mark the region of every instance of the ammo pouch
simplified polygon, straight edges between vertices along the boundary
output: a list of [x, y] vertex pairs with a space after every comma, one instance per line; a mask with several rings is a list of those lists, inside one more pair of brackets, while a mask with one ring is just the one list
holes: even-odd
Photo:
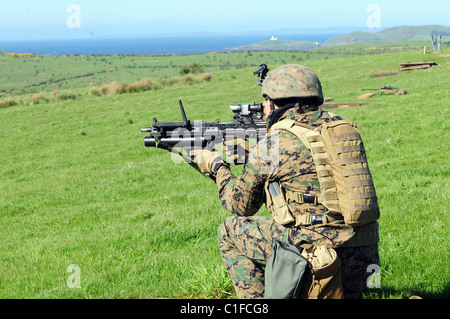
[[324, 246], [304, 245], [300, 249], [293, 245], [282, 243], [278, 241], [274, 241], [273, 248], [265, 269], [265, 299], [343, 299], [343, 292], [341, 274], [341, 262], [334, 249], [331, 249]]
[[285, 195], [284, 195], [278, 182], [267, 182], [265, 187], [266, 199], [266, 204], [268, 208], [271, 213], [274, 220], [278, 223], [282, 225], [286, 225], [291, 223], [295, 221], [294, 217], [289, 210], [288, 205], [285, 199]]

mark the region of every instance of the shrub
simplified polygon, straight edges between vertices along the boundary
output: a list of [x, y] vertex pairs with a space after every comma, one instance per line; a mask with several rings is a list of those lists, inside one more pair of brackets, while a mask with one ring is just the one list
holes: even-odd
[[0, 108], [2, 107], [6, 107], [16, 105], [18, 104], [15, 100], [9, 97], [3, 100], [0, 100]]
[[191, 85], [194, 83], [194, 79], [188, 74], [189, 75], [185, 75], [182, 80], [182, 83], [186, 84]]
[[115, 82], [112, 82], [110, 85], [110, 90], [112, 93], [117, 95], [122, 94], [127, 92], [127, 84], [124, 82], [123, 82], [119, 84]]
[[107, 86], [106, 84], [102, 86], [100, 90], [102, 95], [108, 94], [109, 90], [108, 85]]
[[73, 91], [69, 90], [68, 90], [64, 92], [63, 92], [58, 95], [58, 99], [64, 100], [75, 99], [76, 99], [76, 95]]
[[120, 84], [114, 81], [108, 84], [103, 85], [100, 90], [101, 92], [101, 94], [105, 95], [109, 93], [114, 94], [122, 94], [127, 92], [127, 84], [124, 82], [120, 83]]
[[92, 87], [89, 92], [89, 95], [94, 96], [101, 96], [102, 93], [101, 92], [98, 88], [94, 87]]
[[157, 89], [159, 88], [157, 84], [153, 81], [150, 79], [146, 79], [139, 81], [128, 84], [127, 89], [127, 93], [132, 93], [145, 91]]
[[211, 77], [211, 73], [206, 73], [201, 77], [201, 81], [211, 81], [212, 75]]
[[134, 93], [152, 90], [156, 90], [165, 87], [170, 87], [184, 85], [190, 85], [204, 81], [211, 81], [211, 73], [207, 73], [203, 75], [198, 77], [195, 77], [190, 74], [186, 74], [182, 77], [170, 77], [172, 78], [164, 77], [160, 78], [157, 82], [153, 80], [148, 78], [143, 80], [138, 81], [129, 83], [123, 82], [122, 83], [112, 82], [111, 83], [102, 85], [100, 89], [96, 87], [91, 88], [89, 94], [92, 96], [98, 96], [110, 94], [115, 94]]
[[182, 75], [185, 75], [190, 73], [194, 74], [199, 73], [203, 73], [204, 71], [203, 67], [201, 64], [197, 63], [191, 63], [193, 64], [183, 66], [180, 71], [181, 76]]
[[45, 92], [41, 92], [32, 96], [32, 103], [34, 104], [38, 104], [42, 101], [48, 101], [48, 100], [45, 95]]
[[175, 84], [179, 82], [179, 79], [176, 77], [166, 78], [168, 77], [164, 77], [160, 79], [160, 84], [164, 87], [174, 86]]

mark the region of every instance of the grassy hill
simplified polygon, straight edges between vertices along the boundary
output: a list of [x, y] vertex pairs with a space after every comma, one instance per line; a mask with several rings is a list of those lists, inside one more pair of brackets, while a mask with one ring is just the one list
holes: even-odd
[[427, 26], [399, 26], [386, 29], [374, 33], [364, 32], [352, 32], [342, 36], [331, 38], [324, 43], [324, 46], [335, 46], [356, 43], [373, 43], [384, 42], [401, 41], [424, 40], [429, 41], [431, 35], [437, 35], [441, 34], [446, 37], [450, 36], [450, 27], [435, 25], [431, 25]]
[[[254, 67], [256, 69], [264, 60], [268, 63], [280, 63], [287, 58], [291, 58], [294, 53], [263, 53], [237, 52], [233, 54], [218, 54], [214, 53], [202, 55], [167, 55], [127, 56], [123, 55], [91, 56], [76, 55], [66, 56], [37, 56], [33, 57], [25, 56], [0, 56], [0, 64], [2, 68], [0, 75], [0, 92], [10, 93], [16, 95], [24, 93], [36, 93], [42, 91], [61, 90], [93, 86], [97, 86], [114, 81], [118, 82], [127, 81], [125, 82], [137, 81], [147, 78], [155, 80], [164, 77], [168, 78], [180, 75], [180, 71], [184, 66], [196, 63], [201, 65], [206, 72]], [[294, 54], [300, 61], [306, 58], [306, 54]]]
[[[0, 257], [0, 298], [227, 298], [234, 297], [232, 286], [221, 260], [217, 242], [217, 229], [223, 219], [231, 215], [220, 205], [215, 185], [184, 163], [173, 163], [171, 154], [162, 150], [145, 148], [140, 128], [151, 125], [153, 116], [162, 121], [181, 121], [177, 101], [182, 99], [190, 120], [230, 120], [229, 103], [261, 102], [260, 90], [252, 73], [260, 62], [267, 62], [271, 69], [285, 63], [302, 63], [315, 70], [322, 82], [325, 95], [333, 97], [335, 102], [356, 102], [364, 87], [396, 86], [409, 91], [405, 96], [375, 95], [371, 101], [383, 103], [334, 110], [345, 118], [354, 120], [362, 132], [381, 207], [380, 231], [381, 289], [370, 289], [365, 298], [408, 298], [413, 294], [428, 298], [449, 298], [449, 214], [448, 207], [450, 175], [448, 163], [449, 150], [448, 83], [450, 60], [431, 53], [397, 50], [366, 50], [360, 45], [306, 52], [228, 53], [209, 55], [126, 57], [0, 57], [7, 76], [1, 75], [0, 84], [15, 93], [7, 97], [16, 100], [16, 105], [0, 107]], [[130, 93], [117, 91], [99, 96], [90, 94], [89, 79], [75, 77], [78, 73], [97, 72], [117, 67], [116, 71], [91, 76], [98, 88], [104, 83], [142, 80], [155, 73], [155, 78], [178, 76], [180, 67], [195, 62], [202, 63], [211, 78], [194, 75], [200, 80], [161, 85], [158, 89]], [[395, 77], [375, 78], [374, 73], [392, 72], [403, 61], [435, 60], [438, 65], [426, 70], [404, 72]], [[74, 99], [53, 98], [53, 91], [59, 84], [75, 93]], [[68, 79], [35, 87], [28, 86], [52, 73]], [[31, 89], [42, 90], [46, 98], [34, 104]], [[123, 66], [136, 62], [136, 68], [128, 69]], [[79, 286], [73, 284], [78, 273]], [[241, 167], [232, 167], [237, 174]]]
[[[222, 54], [212, 53], [208, 54], [178, 55], [74, 55], [52, 56], [38, 55], [34, 56], [20, 55], [0, 55], [0, 64], [2, 68], [0, 74], [0, 93], [10, 94], [21, 99], [24, 95], [45, 92], [49, 95], [53, 91], [78, 90], [85, 88], [80, 92], [88, 92], [91, 87], [98, 87], [113, 82], [136, 82], [147, 78], [156, 81], [161, 79], [170, 80], [174, 77], [179, 77], [182, 69], [186, 66], [194, 64], [200, 64], [205, 72], [214, 72], [222, 70], [233, 70], [245, 68], [257, 68], [260, 63], [272, 64], [282, 64], [292, 61], [300, 63], [318, 59], [333, 59], [338, 57], [410, 51], [423, 51], [424, 41], [411, 41], [376, 43], [376, 49], [366, 50], [371, 46], [365, 43], [304, 50], [290, 49], [279, 51], [276, 47], [276, 43], [287, 43], [304, 42], [300, 41], [279, 40], [275, 41], [268, 40], [268, 46], [263, 52], [253, 51], [239, 51]], [[431, 50], [431, 44], [428, 40], [426, 44]]]

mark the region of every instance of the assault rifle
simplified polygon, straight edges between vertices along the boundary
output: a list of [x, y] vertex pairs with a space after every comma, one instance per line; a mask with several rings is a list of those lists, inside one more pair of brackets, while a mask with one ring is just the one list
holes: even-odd
[[402, 95], [407, 94], [407, 91], [398, 89], [398, 87], [387, 86], [383, 86], [379, 89], [361, 89], [364, 90], [371, 90], [378, 91], [380, 95], [386, 93], [393, 93], [397, 95]]
[[[153, 119], [152, 127], [141, 128], [141, 132], [147, 132], [151, 134], [143, 139], [146, 147], [154, 147], [164, 149], [170, 151], [174, 151], [183, 158], [185, 162], [197, 169], [197, 165], [188, 157], [187, 158], [179, 148], [187, 152], [195, 148], [206, 148], [211, 150], [216, 144], [222, 143], [227, 139], [240, 138], [245, 140], [254, 139], [258, 142], [267, 134], [266, 123], [263, 118], [262, 104], [231, 104], [230, 108], [234, 114], [232, 116], [233, 121], [229, 122], [209, 121], [208, 122], [198, 121], [191, 122], [187, 117], [181, 100], [178, 100], [183, 121], [181, 122], [158, 122], [156, 118]], [[242, 159], [239, 160], [235, 159], [234, 164], [243, 164], [247, 161]]]
[[[262, 104], [231, 104], [230, 108], [233, 113], [231, 122], [207, 121], [209, 122], [197, 121], [191, 122], [187, 117], [181, 100], [178, 100], [183, 121], [181, 122], [159, 122], [154, 117], [152, 127], [142, 128], [140, 132], [147, 132], [151, 134], [143, 139], [146, 147], [154, 147], [172, 151], [181, 156], [186, 163], [199, 170], [198, 166], [193, 162], [191, 158], [184, 155], [183, 150], [187, 153], [194, 148], [206, 148], [210, 150], [217, 144], [225, 143], [225, 140], [238, 138], [244, 140], [253, 139], [257, 144], [267, 133], [266, 123], [263, 118], [263, 108]], [[260, 64], [258, 70], [252, 73], [259, 76], [257, 84], [261, 86], [269, 70], [266, 64]], [[239, 154], [239, 151], [237, 155], [233, 160], [234, 164], [244, 164], [247, 160], [247, 154]], [[215, 180], [214, 176], [210, 176], [211, 179]]]

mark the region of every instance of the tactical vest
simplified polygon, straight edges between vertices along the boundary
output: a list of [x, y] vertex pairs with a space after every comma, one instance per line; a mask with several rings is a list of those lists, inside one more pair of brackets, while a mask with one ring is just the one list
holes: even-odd
[[[379, 217], [380, 213], [374, 186], [367, 162], [365, 151], [360, 133], [353, 121], [339, 120], [325, 123], [317, 128], [291, 120], [283, 120], [274, 124], [272, 128], [287, 130], [299, 138], [312, 154], [320, 186], [320, 195], [314, 199], [314, 203], [319, 203], [326, 207], [325, 219], [321, 223], [331, 222], [342, 216], [347, 225], [358, 226], [376, 221]], [[282, 189], [277, 183], [267, 183], [266, 188], [266, 193], [268, 197], [268, 207], [276, 221], [283, 225], [295, 222], [295, 225], [313, 225], [311, 214], [302, 214], [303, 216], [292, 216], [286, 200], [298, 198], [297, 203], [303, 203], [306, 194], [290, 192]]]

